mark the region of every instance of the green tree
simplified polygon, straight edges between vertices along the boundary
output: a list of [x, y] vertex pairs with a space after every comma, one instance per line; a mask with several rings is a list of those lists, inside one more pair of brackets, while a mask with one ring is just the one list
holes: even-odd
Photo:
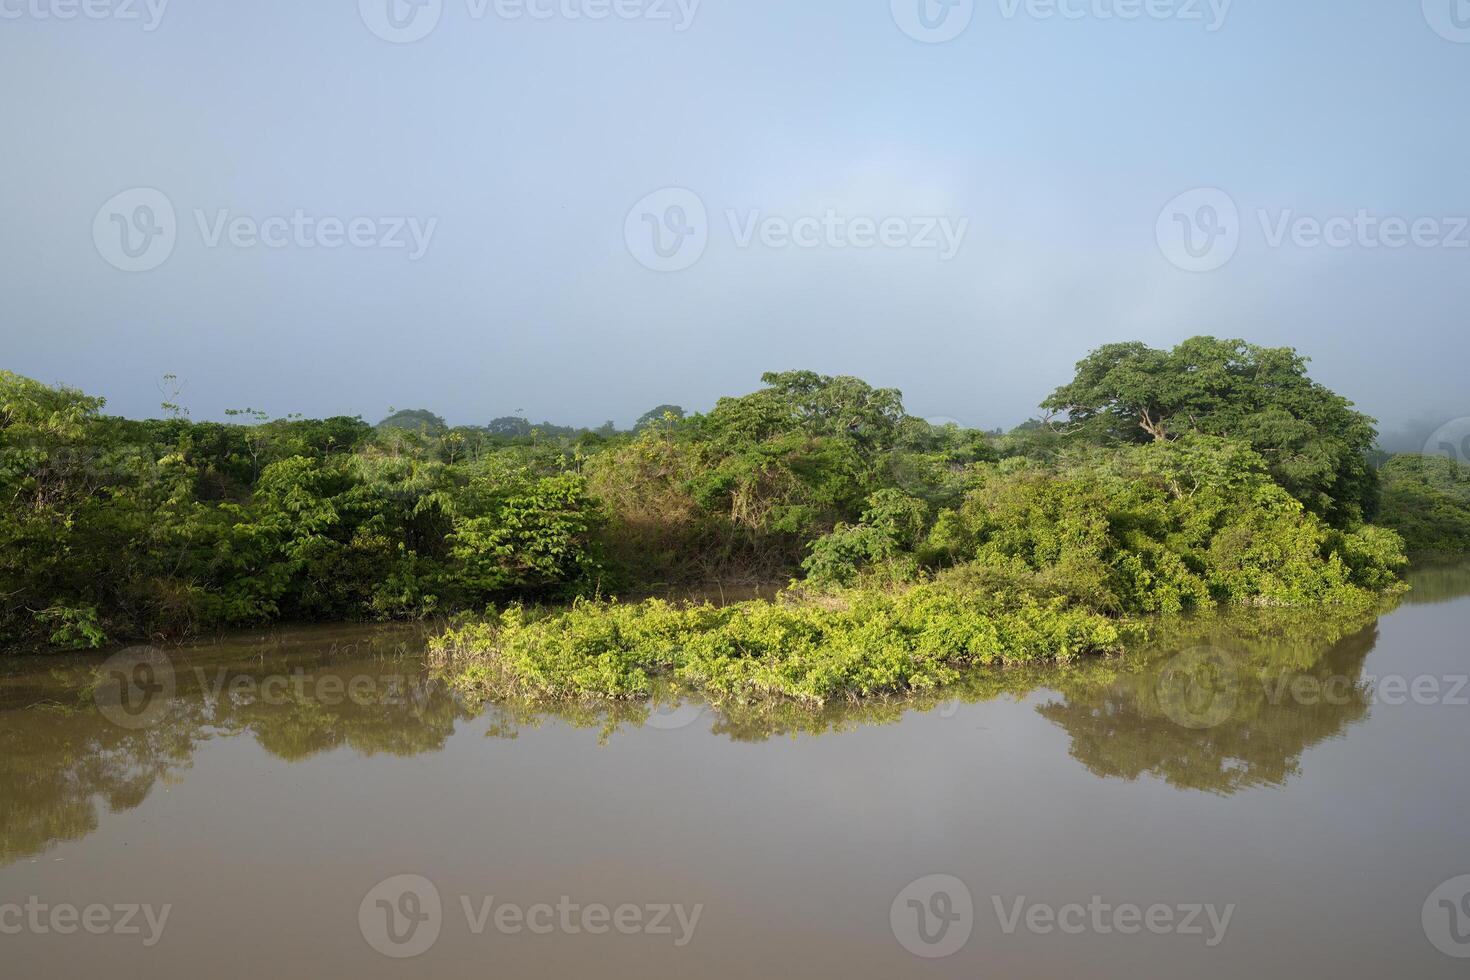
[[437, 439], [449, 431], [449, 427], [443, 418], [425, 409], [395, 410], [389, 416], [377, 424], [378, 429], [403, 429]]
[[1103, 346], [1078, 364], [1074, 381], [1056, 390], [1042, 405], [1047, 410], [1064, 413], [1073, 430], [1098, 439], [1135, 442], [1171, 440], [1191, 431], [1244, 441], [1266, 459], [1272, 476], [1307, 507], [1342, 527], [1371, 516], [1376, 498], [1375, 481], [1367, 458], [1376, 438], [1375, 421], [1354, 409], [1352, 403], [1307, 377], [1308, 360], [1289, 348], [1264, 348], [1238, 340], [1195, 337], [1166, 352], [1135, 342]]
[[652, 409], [640, 416], [633, 428], [634, 433], [640, 432], [648, 427], [665, 421], [670, 417], [677, 420], [685, 419], [686, 414], [683, 408], [677, 405], [665, 404]]

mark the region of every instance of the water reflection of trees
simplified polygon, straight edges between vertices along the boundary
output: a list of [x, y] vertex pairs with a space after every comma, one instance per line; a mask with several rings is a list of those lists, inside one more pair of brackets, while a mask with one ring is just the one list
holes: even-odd
[[1443, 562], [1429, 564], [1414, 569], [1407, 578], [1412, 589], [1405, 596], [1404, 601], [1411, 604], [1431, 604], [1444, 602], [1470, 595], [1470, 564], [1462, 560], [1447, 560]]
[[[134, 730], [111, 723], [91, 701], [97, 663], [79, 658], [15, 663], [0, 679], [0, 816], [0, 866], [40, 852], [55, 842], [80, 839], [96, 829], [102, 807], [114, 813], [139, 806], [159, 782], [168, 783], [189, 767], [200, 744], [217, 736], [249, 734], [269, 754], [293, 762], [345, 746], [363, 754], [410, 756], [442, 749], [459, 720], [469, 716], [445, 688], [423, 672], [416, 635], [397, 630], [353, 631], [335, 637], [321, 631], [191, 649], [187, 657], [175, 656], [174, 691], [161, 718]], [[269, 675], [287, 679], [279, 690], [266, 690], [258, 682]]]
[[[1036, 711], [1070, 734], [1072, 756], [1098, 776], [1134, 780], [1148, 774], [1181, 788], [1227, 793], [1254, 786], [1279, 785], [1298, 772], [1304, 750], [1339, 733], [1368, 715], [1368, 695], [1362, 680], [1363, 662], [1376, 643], [1378, 611], [1325, 613], [1321, 611], [1259, 610], [1155, 623], [1152, 645], [1124, 657], [1086, 660], [1074, 664], [976, 672], [958, 685], [923, 695], [830, 705], [820, 711], [787, 702], [727, 706], [685, 720], [737, 741], [757, 742], [779, 737], [822, 735], [897, 721], [914, 712], [954, 711], [963, 705], [1040, 693], [1048, 697]], [[507, 737], [550, 719], [579, 727], [597, 728], [603, 741], [625, 728], [655, 725], [678, 728], [682, 699], [677, 689], [665, 689], [648, 705], [494, 705], [491, 734]], [[1206, 651], [1216, 669], [1222, 710], [1184, 718], [1177, 703], [1181, 652]]]
[[43, 850], [55, 841], [80, 839], [97, 829], [99, 804], [114, 813], [138, 806], [157, 783], [188, 767], [201, 728], [187, 704], [176, 704], [158, 725], [139, 731], [128, 731], [111, 724], [89, 707], [48, 704], [27, 711], [0, 713], [0, 793], [6, 800], [0, 811], [0, 867]]
[[[158, 783], [177, 779], [203, 743], [219, 735], [249, 736], [274, 757], [293, 762], [343, 747], [365, 755], [409, 756], [441, 750], [462, 720], [485, 716], [489, 735], [504, 738], [549, 722], [596, 730], [603, 741], [631, 728], [704, 729], [735, 741], [757, 742], [783, 736], [813, 736], [896, 722], [912, 713], [958, 710], [962, 705], [1041, 694], [1038, 714], [1067, 732], [1073, 757], [1099, 777], [1134, 780], [1148, 775], [1180, 788], [1224, 793], [1283, 783], [1298, 772], [1306, 749], [1340, 734], [1369, 713], [1362, 666], [1377, 640], [1376, 617], [1260, 611], [1161, 624], [1153, 647], [1119, 658], [1089, 660], [1066, 666], [976, 672], [956, 686], [918, 696], [835, 705], [817, 711], [787, 703], [706, 708], [689, 702], [677, 687], [660, 690], [651, 704], [561, 705], [463, 704], [421, 666], [422, 632], [371, 627], [293, 632], [200, 647], [175, 656], [176, 691], [160, 721], [139, 731], [117, 727], [100, 714], [88, 694], [97, 663], [79, 658], [11, 663], [0, 679], [0, 867], [42, 851], [55, 842], [79, 839], [96, 830], [102, 808], [115, 812], [138, 806]], [[1165, 679], [1179, 675], [1176, 650], [1209, 649], [1231, 694], [1229, 711], [1198, 726], [1181, 725]], [[1415, 581], [1428, 602], [1470, 593], [1470, 568], [1432, 570]], [[267, 698], [255, 682], [268, 675], [304, 679]], [[325, 678], [333, 678], [338, 697], [323, 697]], [[1335, 695], [1305, 699], [1297, 695], [1304, 688]]]
[[1180, 788], [1228, 794], [1250, 787], [1280, 785], [1299, 772], [1302, 754], [1310, 747], [1338, 735], [1368, 715], [1369, 695], [1362, 681], [1364, 661], [1377, 642], [1376, 619], [1349, 618], [1336, 620], [1308, 619], [1255, 631], [1223, 626], [1207, 631], [1200, 644], [1186, 649], [1206, 649], [1224, 674], [1222, 712], [1181, 719], [1179, 710], [1169, 702], [1168, 672], [1175, 666], [1177, 646], [1159, 648], [1141, 656], [1111, 679], [1092, 679], [1081, 685], [1063, 686], [1064, 696], [1038, 707], [1039, 714], [1066, 730], [1071, 739], [1071, 755], [1095, 775], [1133, 780], [1150, 775]]

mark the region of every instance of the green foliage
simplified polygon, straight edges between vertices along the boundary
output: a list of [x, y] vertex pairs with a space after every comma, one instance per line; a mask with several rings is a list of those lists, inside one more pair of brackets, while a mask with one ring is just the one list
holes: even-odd
[[746, 703], [776, 697], [811, 703], [931, 690], [954, 681], [972, 666], [1063, 660], [1119, 648], [1125, 630], [1102, 615], [1024, 596], [990, 596], [921, 585], [898, 593], [859, 589], [822, 602], [750, 602], [727, 606], [675, 606], [656, 599], [633, 605], [584, 601], [565, 611], [537, 617], [516, 606], [497, 616], [457, 626], [433, 642], [442, 661], [455, 664], [455, 682], [466, 690], [531, 700], [567, 698], [615, 699], [648, 697], [656, 677], [670, 676], [719, 703]]
[[812, 542], [810, 555], [803, 563], [808, 582], [818, 588], [851, 585], [863, 571], [886, 565], [887, 578], [896, 582], [911, 579], [917, 571], [917, 563], [911, 555], [924, 536], [928, 523], [928, 504], [893, 488], [875, 492], [869, 499], [869, 508], [858, 525], [839, 524], [833, 531]]
[[[426, 409], [398, 411], [374, 428], [357, 418], [272, 419], [251, 408], [230, 414], [243, 424], [196, 423], [176, 404], [161, 421], [107, 417], [102, 400], [0, 371], [0, 645], [80, 646], [281, 620], [415, 618], [514, 602], [545, 603], [606, 594], [645, 595], [704, 584], [765, 585], [805, 574], [801, 599], [736, 612], [624, 613], [618, 605], [579, 606], [567, 619], [496, 623], [494, 636], [514, 639], [497, 661], [535, 691], [642, 690], [639, 675], [678, 674], [721, 696], [744, 698], [766, 689], [806, 700], [921, 688], [965, 658], [1022, 659], [1071, 649], [1050, 630], [1214, 606], [1359, 606], [1398, 586], [1403, 532], [1414, 548], [1462, 549], [1470, 539], [1466, 477], [1447, 462], [1394, 459], [1383, 469], [1386, 530], [1361, 523], [1379, 504], [1365, 455], [1374, 424], [1308, 377], [1296, 352], [1199, 337], [1165, 353], [1130, 343], [1097, 350], [1044, 407], [1068, 415], [1067, 427], [1036, 420], [1004, 434], [929, 423], [906, 414], [899, 391], [803, 370], [766, 374], [761, 389], [692, 416], [669, 404], [645, 413], [632, 433], [531, 423], [518, 415], [454, 429]], [[628, 615], [650, 629], [680, 622], [677, 664], [596, 636], [595, 620]], [[996, 625], [997, 646], [927, 649], [906, 668], [920, 611], [952, 624], [959, 638], [980, 619]], [[590, 640], [556, 639], [561, 628], [585, 631]], [[867, 656], [843, 644], [872, 643]]]
[[137, 422], [101, 415], [101, 400], [0, 372], [0, 645], [100, 646], [108, 642], [276, 620], [418, 617], [445, 608], [479, 607], [494, 600], [560, 598], [595, 589], [600, 567], [593, 539], [602, 514], [566, 455], [553, 447], [445, 448], [449, 437], [391, 425], [375, 431], [357, 419], [262, 421], [260, 413], [245, 410], [253, 425], [192, 423], [180, 412], [168, 420]]
[[379, 429], [400, 429], [438, 438], [448, 432], [449, 427], [443, 418], [427, 410], [418, 409], [416, 410], [398, 410], [377, 424]]
[[97, 611], [95, 607], [74, 607], [54, 606], [36, 613], [37, 622], [52, 630], [48, 640], [54, 646], [65, 649], [93, 649], [103, 646], [107, 638], [97, 621]]
[[1391, 458], [1379, 471], [1382, 488], [1382, 502], [1379, 518], [1382, 525], [1399, 533], [1412, 553], [1462, 553], [1470, 549], [1470, 468], [1449, 457], [1402, 454]]
[[[1171, 442], [1073, 452], [1048, 465], [1022, 459], [978, 466], [975, 487], [958, 510], [945, 510], [931, 523], [927, 503], [893, 488], [875, 492], [859, 524], [841, 524], [811, 544], [806, 591], [789, 592], [782, 601], [741, 603], [730, 607], [587, 603], [561, 613], [531, 615], [520, 609], [450, 630], [437, 645], [460, 685], [485, 694], [526, 699], [647, 697], [656, 678], [669, 676], [718, 702], [746, 703], [776, 696], [810, 703], [926, 690], [955, 681], [968, 666], [1061, 660], [1116, 648], [1145, 614], [1208, 610], [1216, 605], [1373, 608], [1396, 584], [1405, 563], [1398, 535], [1380, 528], [1333, 529], [1272, 480], [1264, 460], [1244, 444], [1193, 434]], [[892, 583], [915, 580], [924, 564], [936, 574], [932, 581], [898, 588]]]
[[1263, 348], [1238, 340], [1195, 337], [1166, 352], [1136, 342], [1101, 347], [1077, 365], [1076, 379], [1051, 394], [1042, 407], [1067, 414], [1070, 424], [1087, 437], [1128, 442], [1172, 439], [1191, 431], [1242, 440], [1268, 460], [1272, 477], [1309, 508], [1340, 526], [1354, 524], [1372, 512], [1376, 494], [1367, 458], [1376, 437], [1373, 420], [1353, 410], [1352, 403], [1308, 378], [1307, 359], [1288, 348]]
[[643, 414], [635, 423], [633, 431], [636, 433], [652, 426], [677, 422], [685, 418], [687, 414], [682, 407], [670, 404], [664, 404], [656, 407]]
[[1404, 563], [1401, 543], [1380, 528], [1335, 531], [1271, 480], [1265, 461], [1244, 445], [1208, 436], [1186, 436], [1177, 441], [1068, 454], [1054, 467], [1021, 461], [987, 468], [978, 487], [958, 511], [942, 515], [928, 541], [930, 562], [961, 566], [966, 574], [1069, 599], [1112, 614], [1172, 613], [1220, 602], [1237, 605], [1361, 604], [1394, 583]]
[[571, 594], [595, 586], [599, 566], [590, 549], [591, 536], [601, 517], [586, 492], [585, 481], [579, 476], [565, 474], [532, 480], [523, 476], [520, 482], [479, 475], [457, 494], [456, 505], [456, 517], [447, 540], [459, 587], [481, 598], [514, 593]]

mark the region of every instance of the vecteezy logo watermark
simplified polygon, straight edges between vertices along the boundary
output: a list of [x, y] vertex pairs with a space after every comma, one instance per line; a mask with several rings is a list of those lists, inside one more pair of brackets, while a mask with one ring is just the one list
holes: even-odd
[[1030, 902], [1022, 895], [1009, 902], [1000, 896], [992, 896], [992, 902], [1003, 933], [1011, 936], [1024, 924], [1027, 933], [1048, 935], [1058, 931], [1068, 935], [1091, 933], [1101, 935], [1136, 935], [1145, 931], [1154, 935], [1205, 936], [1205, 947], [1214, 948], [1223, 941], [1236, 907], [1232, 903], [1221, 908], [1212, 903], [1152, 904], [1145, 907], [1134, 903], [1111, 903], [1094, 894], [1086, 904], [1070, 903], [1059, 906]]
[[[1397, 250], [1404, 248], [1470, 250], [1470, 216], [1414, 216], [1378, 215], [1367, 209], [1322, 217], [1297, 213], [1294, 209], [1256, 208], [1255, 217], [1267, 248]], [[1219, 188], [1202, 188], [1183, 193], [1167, 204], [1157, 219], [1156, 234], [1159, 246], [1166, 258], [1178, 268], [1194, 273], [1218, 270], [1232, 259], [1242, 243], [1243, 225], [1236, 200]]]
[[[733, 246], [744, 251], [758, 246], [770, 250], [803, 249], [904, 249], [936, 251], [939, 261], [951, 261], [962, 248], [970, 226], [969, 217], [888, 215], [880, 218], [863, 215], [846, 215], [829, 208], [821, 215], [784, 216], [767, 214], [760, 210], [725, 209], [724, 215]], [[627, 213], [623, 232], [629, 252], [643, 266], [657, 272], [683, 271], [699, 261], [709, 245], [711, 225], [705, 203], [699, 195], [686, 188], [665, 188], [643, 197]]]
[[440, 21], [443, 10], [443, 0], [359, 0], [359, 12], [364, 23], [373, 34], [386, 41], [393, 43], [412, 43], [422, 39], [432, 32]]
[[[1207, 903], [1154, 904], [1114, 903], [1094, 894], [1088, 901], [1054, 905], [1030, 901], [1025, 895], [1008, 898], [993, 894], [991, 901], [1000, 932], [1007, 937], [1022, 929], [1035, 935], [1063, 934], [1134, 935], [1142, 933], [1203, 937], [1206, 947], [1214, 948], [1224, 940], [1236, 906]], [[948, 874], [934, 874], [918, 879], [904, 888], [890, 905], [890, 922], [894, 935], [905, 949], [922, 958], [944, 958], [959, 952], [970, 939], [977, 917], [971, 893], [963, 881]]]
[[1234, 714], [1239, 696], [1239, 677], [1232, 658], [1223, 652], [1212, 647], [1196, 647], [1178, 654], [1161, 670], [1156, 687], [1158, 704], [1165, 715], [1175, 723], [1185, 728], [1201, 730], [1215, 727], [1225, 722]]
[[[481, 21], [490, 16], [506, 21], [600, 21], [610, 19], [670, 23], [674, 31], [682, 33], [691, 27], [702, 0], [465, 0], [465, 14], [471, 21]], [[421, 40], [433, 32], [443, 17], [444, 0], [359, 0], [359, 13], [364, 23], [375, 36], [392, 43], [405, 44]]]
[[736, 246], [744, 250], [755, 244], [778, 250], [793, 247], [803, 249], [870, 249], [876, 247], [891, 249], [937, 250], [939, 261], [951, 261], [959, 253], [969, 229], [970, 219], [963, 217], [956, 219], [945, 216], [888, 216], [881, 218], [843, 215], [829, 208], [822, 216], [806, 215], [793, 218], [763, 214], [759, 209], [742, 213], [730, 208], [725, 213]]
[[1458, 43], [1470, 43], [1470, 0], [1422, 0], [1423, 13], [1427, 22], [1436, 33], [1447, 40]]
[[933, 874], [918, 879], [903, 888], [892, 902], [890, 909], [890, 923], [894, 936], [906, 951], [923, 958], [936, 959], [951, 956], [965, 946], [971, 936], [975, 919], [973, 897], [964, 882], [952, 875]]
[[1458, 958], [1470, 958], [1470, 875], [1462, 875], [1444, 882], [1431, 893], [1423, 905], [1421, 919], [1425, 935], [1436, 948], [1447, 956]]
[[438, 688], [436, 683], [415, 684], [406, 674], [357, 674], [346, 677], [334, 674], [310, 674], [299, 668], [291, 673], [260, 676], [249, 674], [231, 674], [225, 669], [215, 670], [212, 678], [206, 668], [194, 667], [193, 672], [203, 701], [212, 709], [217, 708], [222, 700], [228, 699], [232, 704], [252, 704], [279, 706], [310, 703], [323, 707], [336, 707], [348, 704], [365, 707], [425, 706]]
[[[299, 207], [287, 215], [257, 216], [236, 213], [229, 209], [195, 209], [191, 212], [203, 246], [210, 249], [229, 247], [237, 250], [298, 248], [404, 250], [408, 261], [418, 261], [427, 253], [438, 226], [438, 217], [398, 216], [316, 216]], [[163, 264], [173, 254], [178, 238], [178, 223], [173, 203], [164, 193], [152, 188], [135, 188], [118, 194], [103, 205], [93, 219], [93, 240], [99, 253], [110, 265], [127, 272], [147, 272]]]
[[173, 252], [177, 238], [177, 220], [172, 202], [162, 192], [152, 188], [134, 188], [119, 193], [103, 204], [94, 217], [92, 232], [94, 243], [100, 255], [111, 265], [125, 272], [145, 272], [156, 268], [165, 262]]
[[0, 934], [72, 935], [80, 931], [95, 935], [141, 936], [141, 944], [150, 949], [161, 940], [172, 908], [171, 903], [156, 907], [149, 904], [129, 903], [108, 904], [94, 903], [79, 907], [69, 903], [46, 903], [33, 894], [24, 903], [14, 902], [0, 904]]
[[175, 675], [169, 658], [159, 649], [152, 647], [132, 647], [112, 655], [98, 667], [93, 692], [93, 700], [100, 713], [111, 723], [128, 730], [140, 730], [156, 724], [167, 712], [175, 692]]
[[1023, 13], [1031, 19], [1048, 20], [1059, 18], [1072, 21], [1088, 19], [1130, 21], [1145, 19], [1160, 21], [1201, 22], [1210, 33], [1219, 31], [1224, 25], [1234, 0], [999, 0], [1002, 16], [1009, 21]]
[[933, 44], [944, 43], [955, 39], [967, 30], [973, 18], [975, 10], [975, 0], [890, 0], [892, 17], [899, 28], [910, 37], [920, 42]]
[[355, 217], [346, 220], [333, 216], [315, 217], [298, 208], [289, 216], [272, 216], [262, 219], [248, 215], [233, 215], [229, 209], [217, 210], [211, 215], [200, 209], [193, 211], [197, 226], [206, 248], [217, 248], [223, 243], [237, 249], [251, 249], [261, 246], [272, 249], [299, 248], [337, 248], [407, 250], [408, 261], [418, 261], [426, 254], [438, 225], [438, 217], [423, 219], [415, 216]]
[[1363, 675], [1358, 678], [1338, 674], [1324, 678], [1308, 675], [1283, 675], [1266, 686], [1266, 699], [1271, 705], [1293, 704], [1303, 706], [1329, 705], [1339, 707], [1354, 703], [1370, 703], [1395, 707], [1404, 705], [1470, 707], [1470, 675], [1422, 675], [1411, 677], [1403, 675]]
[[79, 17], [94, 21], [109, 20], [124, 22], [141, 22], [143, 32], [154, 32], [160, 25], [170, 0], [0, 0], [0, 20], [19, 20], [24, 19], [70, 21]]
[[1267, 246], [1278, 249], [1288, 243], [1302, 249], [1325, 247], [1339, 250], [1351, 248], [1395, 250], [1410, 246], [1421, 249], [1470, 249], [1470, 216], [1446, 217], [1420, 216], [1409, 218], [1394, 216], [1379, 217], [1366, 209], [1359, 209], [1352, 215], [1337, 215], [1324, 218], [1298, 214], [1289, 208], [1275, 213], [1259, 208], [1257, 215]]
[[670, 187], [655, 191], [638, 201], [626, 216], [624, 232], [626, 246], [635, 259], [647, 268], [659, 272], [676, 272], [689, 268], [702, 257], [708, 245], [710, 231], [707, 210], [698, 194], [685, 188]]
[[1430, 436], [1422, 450], [1422, 454], [1428, 456], [1445, 456], [1463, 465], [1470, 465], [1470, 417], [1461, 417], [1445, 423]]
[[358, 913], [359, 928], [364, 938], [375, 951], [392, 958], [411, 958], [428, 951], [438, 939], [443, 923], [443, 911], [439, 892], [432, 882], [420, 875], [402, 874], [381, 881], [366, 893], [360, 903]]
[[[518, 904], [499, 901], [492, 895], [461, 895], [458, 902], [469, 935], [482, 937], [490, 928], [502, 935], [532, 934], [597, 935], [610, 934], [670, 937], [675, 947], [682, 948], [691, 942], [703, 912], [703, 904], [687, 907], [680, 903], [617, 904], [580, 903], [563, 894], [555, 903]], [[363, 898], [358, 909], [359, 927], [366, 941], [377, 951], [392, 958], [410, 958], [428, 951], [439, 938], [446, 921], [438, 887], [421, 875], [405, 874], [391, 877], [375, 885]]]
[[708, 704], [701, 701], [680, 699], [676, 701], [651, 704], [644, 727], [659, 731], [675, 731], [684, 729], [698, 722], [709, 710]]
[[1181, 194], [1169, 202], [1159, 214], [1156, 225], [1156, 240], [1163, 255], [1178, 268], [1191, 272], [1210, 272], [1223, 267], [1233, 258], [1240, 244], [1241, 228], [1238, 208], [1230, 196], [1218, 188], [1199, 188]]

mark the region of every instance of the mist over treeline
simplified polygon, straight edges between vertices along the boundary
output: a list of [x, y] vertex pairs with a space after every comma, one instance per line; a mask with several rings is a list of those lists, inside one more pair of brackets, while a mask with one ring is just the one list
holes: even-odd
[[[491, 404], [478, 418], [441, 412], [432, 402], [407, 409], [402, 401], [387, 400], [382, 408], [353, 415], [379, 427], [419, 429], [432, 433], [454, 429], [477, 430], [500, 438], [576, 438], [587, 435], [609, 436], [637, 432], [672, 409], [679, 417], [710, 412], [725, 392], [697, 402], [659, 402], [635, 418], [577, 418], [571, 413], [537, 419], [518, 408]], [[1462, 419], [1470, 419], [1470, 404], [1457, 407], [1442, 404], [1380, 413], [1366, 412], [1377, 423], [1376, 447], [1386, 453], [1433, 453], [1444, 450], [1429, 443], [1433, 436]], [[245, 424], [271, 417], [300, 418], [298, 413], [247, 410], [221, 413], [218, 419], [190, 411], [187, 379], [164, 373], [159, 381], [148, 383], [166, 394], [157, 412], [120, 412], [118, 416], [137, 419], [154, 418], [181, 412], [197, 421], [228, 421]], [[1017, 406], [1014, 410], [992, 418], [962, 418], [916, 413], [936, 425], [956, 424], [961, 428], [1000, 434], [1036, 425], [1046, 415], [1038, 406]], [[906, 401], [923, 392], [903, 390]], [[1342, 393], [1352, 401], [1353, 394], [1350, 389]], [[1470, 434], [1470, 422], [1465, 422], [1464, 429]]]

